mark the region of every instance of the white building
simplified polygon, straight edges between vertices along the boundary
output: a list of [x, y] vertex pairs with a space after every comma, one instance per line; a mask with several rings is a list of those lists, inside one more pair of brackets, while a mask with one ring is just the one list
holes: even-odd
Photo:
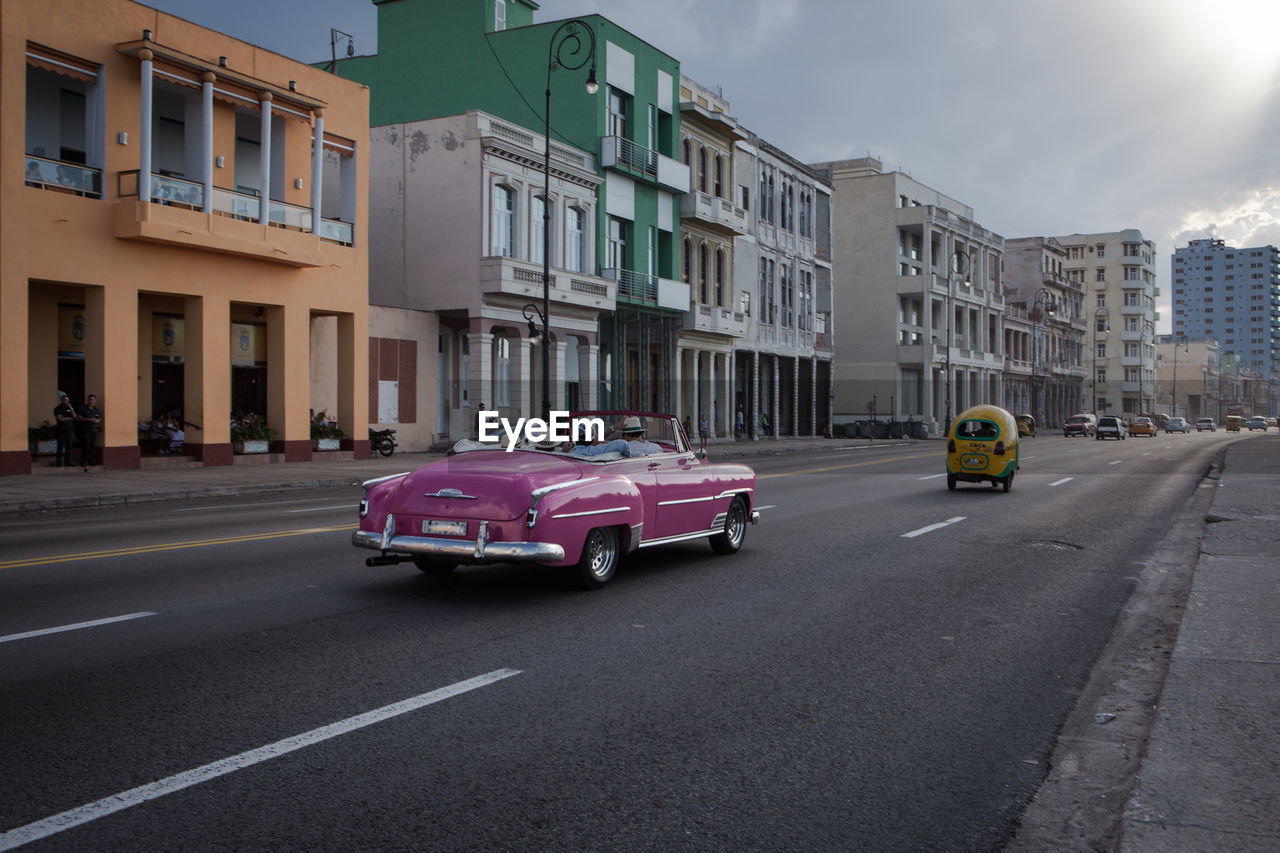
[[836, 323], [835, 420], [839, 423], [867, 418], [873, 402], [878, 417], [924, 420], [933, 435], [942, 432], [948, 418], [969, 406], [981, 403], [1002, 404], [1004, 357], [1001, 324], [1005, 305], [1002, 278], [1003, 238], [976, 223], [971, 208], [899, 172], [885, 172], [879, 159], [862, 158], [813, 165], [833, 187], [835, 298], [841, 307]]
[[[1006, 374], [1006, 402], [1013, 406], [1012, 391], [1018, 398], [1017, 411], [1032, 413], [1040, 427], [1057, 428], [1069, 415], [1091, 409], [1084, 399], [1085, 366], [1083, 362], [1085, 328], [1084, 295], [1081, 281], [1068, 278], [1065, 272], [1066, 250], [1055, 238], [1026, 237], [1006, 239], [1004, 256], [1006, 313], [1005, 320], [1009, 324], [1011, 312], [1016, 312], [1031, 323], [1030, 350], [1031, 381], [1026, 385], [1020, 364]], [[1030, 391], [1029, 399], [1023, 398], [1023, 391]]]
[[[541, 362], [548, 348], [540, 338], [541, 321], [530, 305], [541, 311], [544, 205], [543, 137], [481, 111], [461, 115], [381, 126], [372, 130], [370, 274], [371, 336], [438, 342], [438, 388], [435, 440], [470, 436], [479, 404], [513, 418], [540, 414], [542, 397]], [[597, 276], [596, 209], [601, 178], [593, 155], [555, 141], [551, 147], [550, 311], [552, 408], [590, 409], [597, 407], [600, 314], [615, 309], [616, 282]], [[384, 412], [378, 423], [397, 423], [393, 412]], [[371, 391], [383, 383], [371, 376]]]
[[1155, 371], [1155, 324], [1159, 317], [1154, 305], [1159, 292], [1154, 262], [1156, 250], [1154, 242], [1144, 239], [1139, 229], [1128, 229], [1108, 233], [1066, 235], [1055, 238], [1067, 252], [1065, 270], [1068, 280], [1081, 286], [1085, 295], [1092, 387], [1086, 395], [1097, 399], [1097, 413], [1130, 416], [1153, 412], [1157, 389]]

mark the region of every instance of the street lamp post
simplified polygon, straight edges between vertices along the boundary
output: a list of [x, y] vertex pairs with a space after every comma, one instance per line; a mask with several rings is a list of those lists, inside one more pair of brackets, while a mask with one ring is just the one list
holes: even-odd
[[947, 336], [945, 360], [945, 411], [944, 436], [949, 435], [952, 417], [951, 413], [952, 391], [951, 359], [953, 315], [952, 295], [955, 276], [967, 274], [969, 266], [969, 255], [961, 250], [956, 248], [951, 259], [947, 281], [947, 298], [946, 302], [947, 318]]
[[[561, 23], [553, 33], [549, 43], [544, 116], [544, 173], [542, 271], [543, 294], [540, 315], [544, 348], [542, 362], [543, 420], [549, 420], [551, 408], [550, 357], [550, 275], [551, 189], [550, 153], [551, 113], [551, 73], [557, 67], [570, 71], [578, 70], [590, 62], [591, 66], [585, 85], [588, 94], [593, 95], [599, 90], [595, 64], [596, 46], [594, 32], [587, 23], [578, 18]], [[584, 49], [581, 32], [585, 32], [589, 38], [589, 46]], [[526, 317], [532, 329], [532, 321], [526, 307]]]
[[[1171, 417], [1177, 417], [1177, 405], [1176, 392], [1177, 380], [1178, 344], [1177, 337], [1174, 340], [1174, 355], [1173, 372], [1171, 392]], [[1181, 336], [1185, 350], [1189, 352], [1189, 345], [1185, 336]]]
[[[1033, 392], [1032, 413], [1037, 419], [1039, 424], [1047, 424], [1047, 418], [1037, 405], [1037, 396], [1048, 396], [1046, 388], [1041, 395], [1037, 395], [1037, 389], [1041, 383], [1042, 378], [1047, 386], [1047, 377], [1039, 376], [1038, 367], [1043, 365], [1042, 346], [1038, 343], [1034, 348], [1032, 392]], [[1034, 330], [1040, 330], [1042, 325], [1040, 320], [1041, 312], [1051, 318], [1055, 311], [1053, 304], [1054, 295], [1052, 291], [1047, 288], [1041, 287], [1036, 291], [1033, 301], [1037, 309]], [[1040, 341], [1044, 341], [1044, 334], [1041, 330]]]
[[[1098, 306], [1095, 311], [1094, 330], [1093, 375], [1091, 383], [1094, 389], [1093, 400], [1093, 410], [1096, 415], [1099, 409], [1099, 397], [1097, 391], [1097, 361], [1098, 345], [1097, 336], [1098, 332], [1109, 333], [1110, 329], [1107, 320], [1109, 313], [1105, 306]], [[1101, 329], [1098, 323], [1100, 318], [1104, 322]]]

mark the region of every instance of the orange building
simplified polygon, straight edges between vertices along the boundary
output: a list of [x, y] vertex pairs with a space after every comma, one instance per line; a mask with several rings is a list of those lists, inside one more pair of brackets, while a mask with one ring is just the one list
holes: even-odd
[[369, 379], [367, 218], [369, 95], [366, 87], [128, 0], [4, 0], [0, 9], [0, 246], [0, 474], [29, 473], [33, 467], [29, 430], [51, 420], [60, 390], [77, 402], [92, 392], [102, 413], [96, 460], [108, 468], [142, 468], [155, 449], [147, 427], [158, 412], [172, 412], [187, 424], [181, 454], [210, 466], [234, 463], [232, 415], [268, 424], [275, 461], [312, 459], [312, 412], [328, 412], [347, 435], [341, 449], [367, 457]]

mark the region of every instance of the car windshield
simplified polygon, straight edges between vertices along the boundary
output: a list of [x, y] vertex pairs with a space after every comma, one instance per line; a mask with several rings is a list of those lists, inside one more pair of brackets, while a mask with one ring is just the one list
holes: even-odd
[[994, 439], [998, 433], [997, 425], [991, 421], [975, 419], [970, 419], [959, 422], [955, 432], [960, 438], [979, 440]]

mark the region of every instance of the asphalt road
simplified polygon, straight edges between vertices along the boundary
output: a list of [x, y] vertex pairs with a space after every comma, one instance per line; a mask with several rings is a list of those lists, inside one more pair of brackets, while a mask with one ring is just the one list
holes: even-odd
[[[28, 850], [361, 849], [476, 850], [1000, 850], [1047, 771], [1046, 759], [1142, 568], [1228, 436], [1221, 432], [1102, 442], [1048, 435], [1022, 442], [1022, 469], [1010, 493], [976, 484], [946, 490], [940, 442], [753, 459], [763, 519], [736, 556], [716, 556], [703, 541], [636, 553], [604, 591], [578, 592], [558, 573], [532, 567], [463, 568], [448, 580], [423, 576], [409, 565], [368, 569], [349, 541], [358, 489], [4, 518], [0, 528], [0, 850], [33, 836]], [[129, 618], [51, 633], [35, 632], [119, 617]]]

